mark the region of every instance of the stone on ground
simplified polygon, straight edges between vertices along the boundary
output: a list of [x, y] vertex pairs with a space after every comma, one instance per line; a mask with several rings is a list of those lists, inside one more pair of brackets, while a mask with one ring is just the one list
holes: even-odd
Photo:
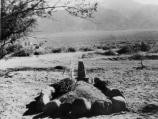
[[53, 97], [54, 92], [55, 94], [55, 89], [54, 88], [49, 86], [50, 87], [48, 87], [42, 91], [42, 93], [43, 95], [41, 100], [44, 104], [45, 105], [49, 102], [50, 102]]
[[95, 115], [106, 115], [111, 113], [112, 111], [112, 102], [109, 100], [103, 101], [105, 100], [97, 100], [92, 104], [91, 111], [92, 116]]
[[41, 111], [42, 111], [45, 105], [50, 102], [53, 97], [53, 92], [54, 94], [55, 90], [53, 87], [47, 87], [46, 89], [42, 90], [42, 92], [40, 94], [36, 104], [36, 110]]
[[112, 112], [115, 113], [123, 111], [126, 111], [127, 109], [126, 101], [124, 97], [120, 96], [114, 96], [116, 97], [112, 97], [111, 101], [112, 99]]
[[72, 104], [72, 115], [75, 116], [84, 116], [88, 114], [91, 108], [91, 104], [88, 100], [87, 102], [87, 99], [83, 98], [78, 98], [77, 100], [76, 98]]
[[87, 98], [89, 100], [93, 102], [93, 101], [98, 100], [106, 100], [107, 98], [101, 91], [92, 85], [82, 81], [81, 81], [77, 83], [77, 86], [75, 91], [78, 96], [81, 97]]
[[60, 100], [55, 99], [55, 100], [50, 101], [52, 102], [47, 103], [43, 110], [44, 114], [48, 115], [51, 116], [49, 115], [54, 115], [58, 114], [61, 103]]
[[111, 99], [113, 97], [120, 96], [124, 97], [123, 93], [119, 90], [117, 89], [112, 89], [110, 93]]
[[63, 116], [69, 116], [70, 112], [71, 112], [72, 104], [70, 103], [64, 103], [60, 105], [60, 114]]

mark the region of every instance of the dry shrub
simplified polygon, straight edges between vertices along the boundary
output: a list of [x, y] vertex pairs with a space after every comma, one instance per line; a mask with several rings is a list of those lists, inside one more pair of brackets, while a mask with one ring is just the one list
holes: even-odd
[[68, 47], [70, 48], [67, 48], [67, 52], [76, 52], [76, 49], [72, 47]]
[[117, 52], [120, 54], [128, 54], [135, 53], [141, 51], [146, 52], [150, 51], [151, 48], [150, 43], [140, 42], [142, 43], [135, 43], [130, 45], [126, 45], [120, 48], [121, 49]]
[[9, 54], [16, 52], [20, 52], [18, 51], [22, 50], [23, 46], [22, 48], [22, 45], [15, 43], [17, 44], [9, 44], [2, 48], [0, 48], [0, 58], [1, 58], [6, 55]]
[[146, 57], [138, 53], [135, 54], [130, 57], [130, 59], [135, 60], [141, 60]]
[[107, 46], [102, 46], [102, 48], [100, 49], [106, 50], [111, 49]]
[[83, 47], [78, 49], [80, 50], [78, 51], [85, 51], [83, 52], [92, 51], [95, 49], [88, 47]]
[[36, 51], [35, 50], [34, 55], [42, 55], [44, 53]]
[[132, 47], [128, 45], [129, 46], [124, 46], [118, 50], [118, 54], [129, 54], [133, 52], [133, 48]]
[[157, 43], [153, 43], [153, 45], [150, 50], [149, 52], [152, 53], [158, 53], [158, 41]]
[[147, 59], [156, 60], [158, 59], [158, 55], [146, 55], [146, 57]]
[[28, 49], [22, 49], [18, 51], [13, 54], [12, 56], [17, 57], [23, 57], [30, 56], [32, 54], [32, 50]]
[[62, 48], [54, 48], [56, 49], [52, 49], [51, 52], [54, 53], [59, 53], [63, 52], [64, 49]]
[[6, 47], [7, 54], [15, 52], [21, 50], [23, 48], [22, 45], [18, 44], [11, 44]]
[[105, 45], [97, 45], [99, 46], [94, 46], [95, 48], [105, 50], [109, 50], [111, 48], [109, 46]]
[[149, 43], [141, 42], [140, 48], [142, 52], [143, 50], [145, 52], [150, 50], [151, 48], [150, 44]]

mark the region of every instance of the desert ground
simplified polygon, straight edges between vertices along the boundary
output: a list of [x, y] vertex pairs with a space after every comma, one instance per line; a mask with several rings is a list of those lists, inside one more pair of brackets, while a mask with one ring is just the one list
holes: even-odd
[[[17, 57], [5, 58], [0, 60], [0, 119], [31, 119], [35, 117], [35, 115], [22, 116], [27, 110], [26, 105], [33, 101], [39, 92], [44, 89], [50, 84], [54, 83], [66, 77], [70, 77], [71, 73], [70, 73], [72, 64], [76, 69], [79, 60], [82, 60], [84, 63], [86, 71], [86, 76], [92, 81], [94, 77], [98, 77], [103, 80], [111, 82], [109, 84], [109, 88], [116, 88], [122, 91], [126, 99], [128, 107], [131, 110], [128, 112], [123, 112], [115, 114], [107, 115], [103, 115], [92, 117], [82, 117], [82, 119], [88, 119], [86, 118], [95, 119], [154, 119], [158, 119], [158, 59], [147, 59], [142, 61], [147, 68], [139, 69], [140, 65], [140, 60], [130, 60], [127, 58], [120, 59], [117, 57], [127, 57], [130, 55], [112, 56], [107, 56], [97, 52], [102, 52], [102, 50], [98, 50], [84, 52], [62, 53], [51, 53], [37, 56], [33, 55], [29, 57]], [[154, 105], [151, 109], [145, 110], [143, 113], [143, 108], [151, 104]], [[57, 65], [63, 67], [63, 69], [56, 69]], [[49, 119], [49, 117], [44, 117], [44, 119]], [[158, 55], [156, 52], [154, 55]]]

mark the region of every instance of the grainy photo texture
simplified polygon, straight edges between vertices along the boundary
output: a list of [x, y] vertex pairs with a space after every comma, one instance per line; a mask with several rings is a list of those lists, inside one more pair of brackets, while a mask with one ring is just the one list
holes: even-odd
[[158, 119], [158, 0], [1, 0], [0, 25], [0, 119], [89, 119]]

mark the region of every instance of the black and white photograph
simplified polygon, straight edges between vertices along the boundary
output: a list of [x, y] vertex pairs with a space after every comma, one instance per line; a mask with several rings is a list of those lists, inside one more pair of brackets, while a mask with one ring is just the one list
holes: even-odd
[[0, 119], [158, 119], [158, 0], [0, 0], [1, 5], [0, 18]]

